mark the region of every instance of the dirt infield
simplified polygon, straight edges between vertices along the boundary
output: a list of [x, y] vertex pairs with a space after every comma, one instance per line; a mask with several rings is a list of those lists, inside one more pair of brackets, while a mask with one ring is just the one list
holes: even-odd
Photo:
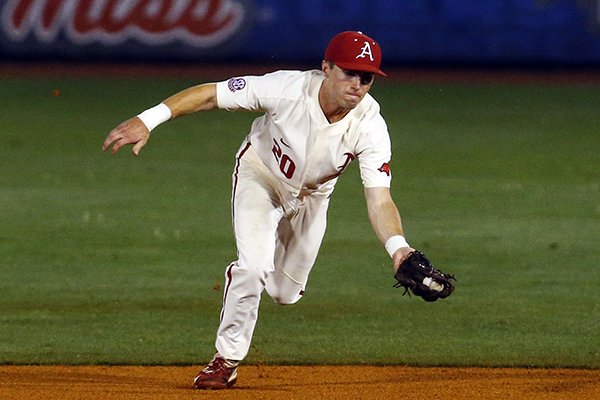
[[323, 399], [395, 399], [404, 398], [413, 400], [426, 399], [476, 399], [480, 400], [497, 399], [543, 399], [548, 400], [561, 399], [600, 399], [600, 370], [542, 369], [425, 368], [356, 366], [327, 366], [309, 367], [279, 366], [241, 366], [238, 384], [233, 389], [222, 391], [201, 391], [192, 389], [191, 383], [198, 367], [70, 366], [0, 366], [0, 399], [6, 400], [101, 399], [237, 399], [285, 400], [304, 399], [316, 400]]

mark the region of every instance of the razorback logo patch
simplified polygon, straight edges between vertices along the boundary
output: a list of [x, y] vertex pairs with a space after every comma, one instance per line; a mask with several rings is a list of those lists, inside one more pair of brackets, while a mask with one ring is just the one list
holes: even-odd
[[382, 166], [377, 170], [379, 171], [386, 174], [388, 176], [390, 176], [391, 172], [390, 168], [388, 163], [383, 163]]

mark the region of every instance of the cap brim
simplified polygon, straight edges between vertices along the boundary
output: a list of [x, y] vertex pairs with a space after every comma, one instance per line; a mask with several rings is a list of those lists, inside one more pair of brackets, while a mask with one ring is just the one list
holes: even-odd
[[385, 77], [389, 76], [377, 67], [360, 63], [351, 63], [335, 62], [335, 64], [341, 68], [348, 70], [360, 71], [369, 72]]

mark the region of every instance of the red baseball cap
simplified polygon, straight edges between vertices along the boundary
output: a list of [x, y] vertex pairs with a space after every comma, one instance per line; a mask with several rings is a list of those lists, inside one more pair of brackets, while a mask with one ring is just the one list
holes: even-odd
[[341, 68], [351, 70], [370, 72], [383, 76], [388, 76], [380, 69], [382, 57], [382, 52], [378, 43], [373, 39], [359, 31], [345, 31], [334, 36], [330, 41], [325, 52], [325, 60], [333, 62]]

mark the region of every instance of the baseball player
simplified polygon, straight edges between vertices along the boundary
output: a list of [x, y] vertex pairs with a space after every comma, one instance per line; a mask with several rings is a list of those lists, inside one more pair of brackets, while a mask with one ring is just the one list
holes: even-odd
[[111, 148], [113, 154], [125, 145], [133, 144], [133, 154], [137, 156], [150, 137], [150, 132], [161, 123], [191, 113], [216, 109], [257, 111], [263, 113], [253, 123], [236, 156], [232, 179], [232, 216], [238, 258], [226, 267], [222, 311], [216, 339], [216, 355], [194, 380], [195, 388], [223, 389], [236, 384], [238, 364], [247, 355], [257, 319], [260, 299], [264, 290], [279, 304], [294, 304], [302, 298], [325, 232], [328, 205], [338, 178], [351, 161], [358, 160], [370, 222], [376, 235], [391, 256], [395, 271], [412, 250], [404, 238], [399, 212], [390, 195], [391, 172], [388, 164], [392, 156], [389, 134], [378, 104], [368, 93], [376, 75], [387, 76], [380, 68], [382, 53], [377, 42], [361, 32], [347, 31], [335, 35], [327, 46], [320, 70], [298, 71], [278, 71], [261, 76], [235, 77], [223, 82], [203, 84], [186, 89], [168, 98], [161, 103], [122, 123], [110, 132], [103, 144], [103, 152]]

